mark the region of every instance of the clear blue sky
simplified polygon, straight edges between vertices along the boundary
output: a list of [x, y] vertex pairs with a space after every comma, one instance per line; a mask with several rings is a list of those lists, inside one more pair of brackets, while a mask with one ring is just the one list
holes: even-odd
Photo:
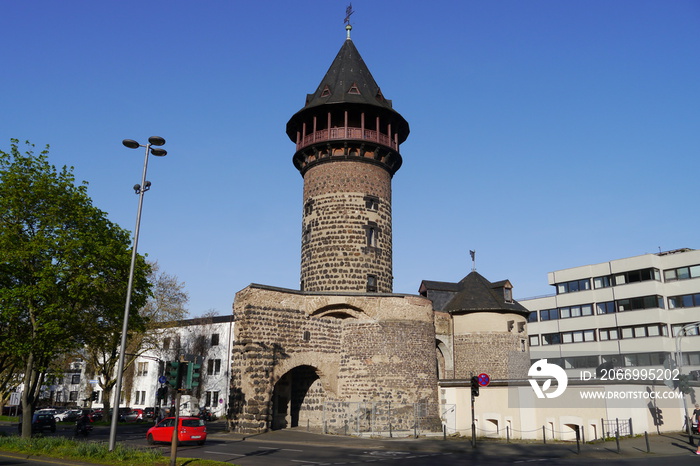
[[[471, 271], [469, 249], [477, 250], [477, 270], [489, 280], [511, 279], [516, 299], [550, 293], [546, 272], [679, 247], [699, 248], [698, 179], [700, 165], [700, 3], [696, 0], [603, 0], [459, 1], [353, 0], [353, 40], [384, 93], [411, 125], [411, 134], [401, 148], [404, 164], [394, 178], [394, 292], [415, 294], [422, 279], [456, 281]], [[305, 95], [314, 91], [344, 41], [345, 1], [100, 1], [0, 1], [1, 77], [0, 148], [8, 150], [10, 137], [50, 146], [52, 163], [72, 165], [79, 180], [88, 180], [94, 202], [120, 225], [133, 231], [138, 200], [131, 187], [140, 180], [144, 153], [121, 146], [124, 137], [144, 142], [152, 135], [164, 136], [169, 156], [150, 160], [148, 177], [154, 187], [146, 194], [139, 249], [187, 285], [192, 316], [211, 310], [229, 314], [235, 292], [252, 283], [298, 288], [302, 206], [302, 179], [291, 163], [295, 145], [285, 136], [285, 122], [303, 106]]]

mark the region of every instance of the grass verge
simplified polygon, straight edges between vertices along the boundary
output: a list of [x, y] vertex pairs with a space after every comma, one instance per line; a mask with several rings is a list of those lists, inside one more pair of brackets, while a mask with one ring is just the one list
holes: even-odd
[[[79, 441], [63, 437], [46, 437], [38, 436], [27, 439], [16, 436], [0, 436], [0, 451], [74, 460], [107, 465], [130, 466], [163, 466], [169, 464], [169, 457], [165, 457], [159, 450], [125, 446], [117, 444], [113, 452], [109, 452], [107, 443], [92, 441]], [[178, 458], [177, 462], [178, 466], [231, 466], [230, 463], [192, 458]]]

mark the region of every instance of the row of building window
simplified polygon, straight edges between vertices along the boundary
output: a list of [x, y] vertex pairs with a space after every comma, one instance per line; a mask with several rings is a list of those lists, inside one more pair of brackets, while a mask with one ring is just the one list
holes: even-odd
[[[363, 199], [365, 203], [365, 208], [370, 211], [378, 211], [380, 201], [378, 197], [370, 195], [366, 195]], [[313, 212], [313, 207], [314, 201], [315, 200], [311, 199], [305, 203], [304, 208], [304, 215], [307, 216]]]
[[[603, 363], [611, 363], [615, 367], [661, 366], [670, 355], [662, 352], [654, 352], [652, 353], [638, 353], [588, 356], [577, 356], [558, 358], [547, 358], [548, 362], [555, 364], [566, 369], [592, 369], [596, 368]], [[683, 366], [700, 365], [700, 352], [683, 352]], [[533, 364], [538, 359], [532, 359]]]
[[[655, 323], [643, 325], [622, 327], [616, 327], [597, 329], [598, 335], [597, 341], [603, 341], [623, 339], [652, 337], [657, 336], [668, 336], [668, 328], [666, 324]], [[586, 329], [573, 331], [549, 333], [540, 335], [530, 335], [530, 346], [541, 346], [575, 343], [590, 342], [596, 341], [596, 329]], [[674, 333], [678, 332], [676, 327], [681, 328], [674, 325]]]
[[[597, 289], [626, 284], [653, 280], [657, 281], [661, 281], [661, 274], [658, 268], [645, 268], [631, 271], [592, 278], [593, 288]], [[665, 270], [663, 273], [664, 281], [669, 282], [700, 277], [700, 265], [694, 265]], [[557, 287], [557, 294], [561, 294], [589, 290], [591, 289], [591, 279], [587, 278], [555, 284]]]
[[[595, 308], [598, 315], [608, 314], [616, 312], [659, 308], [664, 309], [664, 304], [663, 297], [656, 295], [624, 299], [613, 301], [577, 305], [531, 312], [528, 317], [528, 322], [538, 322], [538, 313], [539, 315], [539, 321], [545, 321], [593, 315], [593, 309]], [[680, 307], [691, 307], [685, 306], [682, 303], [695, 302], [694, 298], [690, 302], [688, 299], [682, 300], [675, 299], [673, 307], [671, 304], [671, 298], [669, 298], [669, 308]], [[696, 295], [689, 295], [693, 297], [697, 296], [697, 305], [700, 305], [700, 294]]]
[[[598, 330], [598, 341], [604, 341], [624, 339], [639, 338], [662, 336], [667, 337], [669, 334], [667, 325], [662, 323], [649, 324], [633, 326], [602, 328]], [[530, 335], [530, 346], [541, 346], [561, 344], [596, 341], [595, 329], [582, 330], [565, 332], [560, 332], [538, 335]], [[685, 327], [685, 335], [690, 336], [696, 336], [700, 335], [700, 325], [692, 323], [676, 324], [671, 325], [671, 334], [674, 338], [679, 334], [680, 330]]]

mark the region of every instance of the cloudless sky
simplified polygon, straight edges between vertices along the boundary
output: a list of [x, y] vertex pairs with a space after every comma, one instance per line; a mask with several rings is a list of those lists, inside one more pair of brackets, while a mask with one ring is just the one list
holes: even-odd
[[[468, 250], [476, 250], [476, 269], [490, 281], [511, 279], [516, 299], [551, 293], [546, 272], [664, 250], [699, 247], [698, 180], [700, 165], [700, 3], [696, 0], [568, 0], [461, 1], [353, 0], [352, 39], [383, 92], [410, 124], [411, 134], [400, 150], [405, 162], [393, 179], [394, 292], [416, 294], [421, 280], [459, 281], [472, 269]], [[212, 310], [228, 315], [236, 292], [253, 283], [298, 289], [302, 210], [302, 178], [291, 163], [295, 147], [285, 134], [286, 121], [304, 105], [305, 94], [314, 92], [343, 43], [346, 2], [335, 0], [258, 1], [108, 0], [7, 0], [0, 2], [0, 148], [8, 151], [11, 137], [51, 146], [50, 162], [75, 167], [76, 179], [89, 181], [89, 195], [110, 219], [133, 232], [138, 199], [131, 187], [141, 179], [144, 151], [124, 148], [122, 138], [145, 143], [152, 134], [166, 138], [167, 158], [150, 158], [139, 250], [186, 284], [193, 316]]]

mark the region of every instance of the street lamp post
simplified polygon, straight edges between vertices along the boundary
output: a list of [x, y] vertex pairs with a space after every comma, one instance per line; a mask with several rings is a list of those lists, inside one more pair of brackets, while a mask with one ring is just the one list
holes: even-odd
[[112, 414], [109, 443], [109, 451], [113, 451], [116, 443], [116, 432], [119, 410], [124, 364], [130, 305], [133, 284], [139, 234], [141, 216], [144, 193], [150, 189], [151, 183], [146, 178], [149, 154], [156, 156], [165, 156], [168, 152], [161, 148], [151, 146], [161, 146], [165, 144], [165, 140], [161, 137], [157, 136], [153, 136], [148, 139], [148, 143], [144, 145], [139, 144], [138, 142], [130, 139], [123, 140], [123, 145], [134, 150], [140, 147], [145, 147], [145, 154], [141, 184], [134, 186], [135, 193], [139, 195], [136, 223], [133, 239], [132, 250], [132, 255], [129, 275], [123, 323], [117, 372], [117, 379], [115, 387], [114, 406], [112, 410]]

